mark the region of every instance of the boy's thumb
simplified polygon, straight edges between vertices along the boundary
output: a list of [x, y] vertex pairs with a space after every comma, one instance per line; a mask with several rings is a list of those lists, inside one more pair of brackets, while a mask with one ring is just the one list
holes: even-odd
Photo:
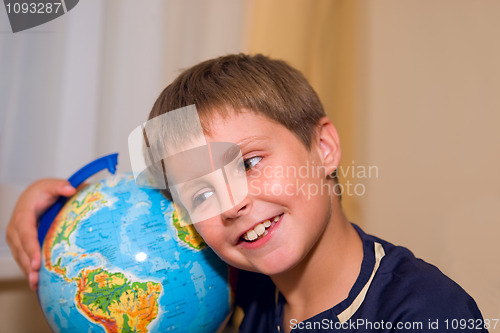
[[76, 190], [68, 181], [64, 180], [62, 184], [60, 185], [60, 189], [59, 193], [64, 196], [68, 196], [73, 195], [76, 191]]
[[56, 198], [60, 196], [68, 196], [74, 194], [76, 190], [71, 185], [68, 180], [62, 179], [53, 178], [49, 178], [41, 181], [40, 187], [40, 191], [48, 195]]
[[35, 211], [39, 214], [41, 213], [56, 201], [59, 196], [63, 196], [67, 197], [73, 195], [76, 191], [67, 180], [61, 179], [51, 178], [40, 180], [34, 183], [29, 190], [29, 195], [32, 199], [27, 201], [27, 203], [32, 202], [35, 206]]

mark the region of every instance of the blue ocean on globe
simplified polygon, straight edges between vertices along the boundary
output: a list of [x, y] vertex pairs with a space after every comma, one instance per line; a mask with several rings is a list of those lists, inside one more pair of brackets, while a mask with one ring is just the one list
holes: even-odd
[[108, 177], [81, 190], [69, 200], [54, 221], [45, 237], [42, 249], [42, 267], [40, 271], [39, 298], [42, 309], [49, 324], [55, 332], [217, 332], [231, 312], [233, 294], [230, 287], [228, 266], [218, 258], [197, 233], [192, 225], [186, 224], [175, 210], [174, 205], [157, 190], [138, 188], [131, 173]]

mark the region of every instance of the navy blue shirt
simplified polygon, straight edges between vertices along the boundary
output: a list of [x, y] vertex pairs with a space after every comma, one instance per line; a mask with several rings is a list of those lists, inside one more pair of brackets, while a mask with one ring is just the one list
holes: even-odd
[[475, 302], [461, 287], [446, 276], [436, 267], [417, 258], [406, 248], [389, 243], [373, 236], [367, 235], [358, 227], [354, 226], [362, 239], [364, 255], [360, 273], [347, 298], [337, 305], [302, 322], [283, 323], [283, 306], [285, 299], [279, 294], [269, 277], [260, 274], [248, 272], [240, 272], [236, 303], [243, 309], [245, 316], [238, 330], [243, 333], [282, 332], [283, 324], [294, 328], [292, 332], [472, 332], [486, 332], [481, 314]]

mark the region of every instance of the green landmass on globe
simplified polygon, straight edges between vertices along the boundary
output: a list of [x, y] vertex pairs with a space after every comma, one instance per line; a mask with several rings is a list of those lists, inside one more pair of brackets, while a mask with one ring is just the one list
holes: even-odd
[[[136, 188], [133, 177], [129, 175], [111, 178], [89, 186], [70, 198], [49, 228], [42, 247], [43, 271], [40, 276], [40, 301], [51, 327], [58, 331], [73, 332], [74, 328], [69, 323], [75, 316], [69, 314], [76, 310], [88, 321], [103, 328], [105, 332], [150, 332], [154, 326], [159, 333], [167, 330], [201, 332], [206, 328], [208, 332], [221, 323], [230, 314], [232, 297], [228, 282], [228, 267], [218, 259], [192, 225], [185, 222], [172, 204], [155, 191]], [[140, 271], [143, 262], [153, 267], [149, 280], [132, 273], [127, 265]], [[66, 294], [56, 297], [53, 282], [56, 276], [65, 293], [66, 286], [72, 286], [72, 300]], [[144, 251], [137, 252], [134, 248], [139, 246], [129, 239], [143, 233], [147, 241]], [[209, 296], [218, 304], [213, 310], [201, 306]], [[124, 256], [123, 251], [131, 261], [121, 269], [116, 268]], [[192, 325], [200, 319], [199, 329], [183, 329], [181, 325]], [[221, 312], [219, 323], [213, 322], [214, 316], [210, 311]], [[189, 312], [190, 308], [196, 308], [200, 313], [197, 318]], [[93, 246], [91, 251], [86, 250], [84, 240]], [[176, 290], [182, 288], [189, 288], [188, 293]], [[173, 256], [166, 256], [162, 251], [172, 252]], [[164, 299], [175, 295], [175, 300]], [[150, 270], [145, 266], [144, 270], [147, 274]], [[99, 214], [108, 214], [101, 219]], [[187, 297], [191, 297], [191, 302], [186, 302]], [[178, 304], [170, 309], [172, 303]], [[203, 262], [207, 258], [209, 263]], [[165, 286], [170, 288], [167, 292]]]
[[156, 318], [158, 311], [158, 306], [157, 299], [161, 291], [161, 284], [153, 282], [131, 282], [121, 273], [111, 273], [99, 268], [94, 270], [83, 270], [79, 276], [78, 283], [77, 305], [95, 322], [104, 325], [108, 332], [128, 331], [147, 332], [147, 326], [152, 320]]
[[172, 214], [172, 222], [174, 227], [176, 228], [178, 237], [184, 242], [194, 249], [201, 250], [207, 246], [203, 239], [196, 230], [193, 225], [188, 223], [184, 222], [184, 220], [180, 218], [181, 215], [176, 208]]

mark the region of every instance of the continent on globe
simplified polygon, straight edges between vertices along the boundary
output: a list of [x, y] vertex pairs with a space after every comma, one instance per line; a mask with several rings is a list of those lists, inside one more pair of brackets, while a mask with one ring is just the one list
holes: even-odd
[[[84, 195], [80, 200], [76, 198], [68, 203], [69, 207], [56, 217], [56, 221], [51, 226], [45, 238], [43, 249], [46, 260], [44, 262], [46, 269], [63, 277], [67, 282], [77, 282], [78, 289], [75, 300], [78, 307], [91, 321], [103, 326], [108, 333], [123, 332], [147, 332], [147, 325], [157, 317], [158, 311], [157, 299], [161, 291], [161, 284], [152, 281], [144, 282], [131, 282], [121, 272], [113, 273], [107, 272], [100, 268], [92, 270], [82, 270], [77, 278], [68, 278], [66, 267], [61, 266], [62, 256], [52, 258], [52, 253], [55, 246], [63, 242], [70, 246], [70, 237], [77, 228], [80, 222], [107, 203], [103, 194], [99, 192], [99, 184]], [[87, 255], [74, 253], [74, 257], [84, 257]], [[66, 257], [70, 253], [64, 253]], [[55, 263], [51, 262], [55, 259]]]
[[76, 297], [76, 302], [81, 310], [93, 321], [104, 326], [107, 332], [111, 333], [118, 332], [147, 332], [147, 325], [158, 316], [158, 304], [157, 300], [162, 290], [161, 284], [149, 281], [147, 282], [133, 282], [128, 280], [121, 272], [112, 273], [99, 268], [92, 270], [82, 270], [77, 280], [78, 284], [78, 291]]
[[79, 190], [63, 207], [52, 223], [43, 240], [38, 294], [41, 307], [50, 326], [54, 332], [68, 333], [109, 332], [133, 332], [150, 333], [177, 332], [208, 333], [220, 332], [231, 314], [234, 295], [230, 283], [229, 268], [207, 245], [191, 224], [185, 222], [182, 213], [157, 190], [140, 188], [136, 185], [132, 173], [107, 177]]
[[172, 215], [172, 222], [177, 231], [177, 235], [179, 239], [191, 247], [198, 250], [205, 248], [207, 246], [202, 237], [198, 233], [192, 224], [187, 224], [184, 220], [180, 218], [180, 214], [178, 209], [175, 209]]
[[100, 186], [96, 186], [93, 191], [89, 191], [82, 199], [78, 200], [78, 197], [68, 203], [69, 206], [58, 215], [48, 231], [43, 244], [43, 249], [42, 249], [45, 259], [44, 263], [47, 270], [52, 271], [66, 278], [66, 268], [61, 266], [61, 257], [57, 258], [57, 262], [53, 264], [52, 252], [54, 247], [64, 241], [69, 246], [71, 245], [69, 239], [73, 232], [77, 229], [79, 222], [83, 219], [87, 218], [90, 214], [101, 206], [106, 203], [102, 194], [98, 191]]

